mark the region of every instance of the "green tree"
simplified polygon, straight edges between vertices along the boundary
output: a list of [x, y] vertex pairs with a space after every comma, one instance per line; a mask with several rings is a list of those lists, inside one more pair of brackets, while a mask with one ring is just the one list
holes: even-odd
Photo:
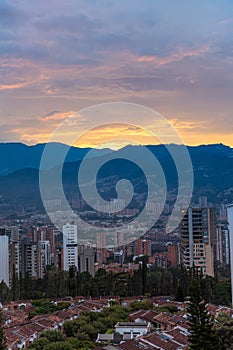
[[68, 343], [70, 342], [64, 341], [60, 342], [59, 342], [48, 344], [46, 345], [43, 350], [72, 350], [74, 349], [71, 344]]
[[221, 350], [232, 350], [233, 348], [233, 319], [225, 313], [221, 313], [217, 318], [214, 326], [215, 334], [218, 340], [218, 349]]
[[132, 289], [132, 295], [137, 296], [141, 296], [142, 294], [142, 272], [141, 265], [139, 265], [139, 269], [135, 271], [132, 277], [132, 287], [131, 286], [131, 283], [130, 286], [128, 286], [132, 288]]
[[114, 294], [123, 297], [128, 295], [128, 274], [126, 273], [119, 273], [114, 275]]
[[69, 295], [73, 297], [77, 295], [77, 285], [76, 270], [75, 266], [71, 266], [69, 269], [69, 276], [68, 283]]
[[185, 298], [184, 293], [184, 291], [181, 285], [180, 284], [179, 282], [177, 289], [175, 299], [177, 300], [175, 301], [182, 302], [184, 301], [184, 296]]
[[[51, 330], [42, 332], [40, 338], [31, 344], [28, 348], [29, 349], [36, 350], [55, 349], [59, 349], [55, 347], [57, 346], [55, 345], [63, 343], [65, 342], [65, 336], [59, 331], [49, 331]], [[50, 345], [52, 346], [50, 349]]]
[[150, 301], [145, 300], [147, 301], [133, 301], [130, 306], [130, 307], [133, 311], [142, 310], [148, 310], [152, 308], [152, 306], [150, 302]]
[[213, 302], [218, 305], [224, 305], [231, 306], [231, 285], [230, 280], [223, 280], [225, 281], [220, 281], [216, 284], [214, 292], [214, 298]]
[[201, 278], [200, 282], [201, 284], [201, 288], [203, 295], [204, 300], [209, 303], [213, 303], [214, 299], [214, 291], [216, 287], [216, 281], [213, 277], [209, 276], [204, 277], [206, 278]]
[[3, 327], [2, 312], [0, 309], [0, 350], [4, 350], [7, 349], [6, 344], [6, 340]]
[[201, 295], [199, 279], [197, 276], [193, 276], [189, 289], [190, 295], [190, 303], [188, 307], [189, 321], [190, 328], [189, 343], [190, 343], [189, 348], [191, 350], [213, 350], [216, 346], [216, 338], [213, 332], [213, 321], [209, 315], [204, 301]]
[[41, 337], [41, 338], [45, 338], [48, 339], [49, 342], [60, 342], [65, 340], [65, 336], [59, 331], [55, 330], [50, 330], [42, 332]]
[[84, 296], [89, 296], [91, 291], [92, 283], [92, 279], [93, 279], [90, 273], [85, 271], [85, 272], [80, 273], [78, 277], [79, 288], [79, 292]]
[[144, 296], [147, 291], [147, 285], [148, 285], [147, 283], [148, 275], [147, 262], [148, 258], [144, 257], [143, 256], [142, 265], [142, 293]]
[[186, 297], [188, 294], [188, 287], [190, 283], [190, 275], [186, 269], [183, 265], [180, 266], [179, 277], [179, 284], [183, 290], [184, 297]]
[[14, 300], [18, 300], [19, 298], [19, 282], [18, 277], [15, 270], [15, 264], [13, 264], [12, 279], [11, 285], [11, 289], [12, 299]]
[[4, 281], [3, 279], [0, 283], [0, 298], [1, 302], [3, 301], [7, 301], [10, 300], [10, 290], [9, 288]]

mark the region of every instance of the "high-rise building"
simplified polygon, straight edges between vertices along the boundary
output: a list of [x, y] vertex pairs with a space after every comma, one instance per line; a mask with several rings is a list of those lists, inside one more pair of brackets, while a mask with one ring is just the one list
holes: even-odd
[[0, 271], [0, 281], [4, 280], [3, 281], [9, 286], [9, 240], [7, 235], [0, 235], [0, 254], [1, 258]]
[[170, 243], [168, 244], [167, 245], [167, 258], [169, 266], [175, 267], [177, 264], [177, 246], [174, 245]]
[[21, 260], [21, 273], [23, 278], [28, 274], [32, 277], [37, 277], [37, 244], [33, 242], [28, 238], [26, 238], [21, 241], [21, 255], [22, 253]]
[[11, 287], [12, 278], [16, 277], [19, 278], [20, 268], [21, 268], [20, 263], [20, 253], [19, 232], [19, 228], [16, 226], [5, 226], [0, 229], [0, 235], [2, 236], [6, 236], [8, 239], [8, 252], [9, 258], [8, 256], [9, 268], [9, 284]]
[[10, 242], [9, 253], [9, 264], [10, 282], [10, 286], [11, 284], [11, 280], [12, 282], [13, 278], [20, 278], [21, 264], [21, 245], [19, 241], [15, 242]]
[[57, 243], [55, 246], [55, 258], [54, 256], [55, 263], [54, 263], [57, 270], [62, 270], [64, 266], [64, 255], [63, 244], [61, 243]]
[[19, 228], [16, 226], [5, 226], [0, 228], [0, 235], [4, 235], [8, 236], [9, 243], [11, 241], [18, 241], [19, 239]]
[[114, 253], [114, 262], [116, 262], [122, 265], [124, 262], [124, 254], [123, 250], [116, 250]]
[[95, 264], [95, 252], [94, 248], [89, 246], [88, 246], [83, 245], [79, 246], [79, 268], [80, 272], [87, 272], [94, 276], [95, 270], [94, 268]]
[[230, 253], [231, 271], [231, 278], [232, 302], [232, 307], [233, 305], [233, 205], [229, 205], [227, 209], [228, 222], [229, 226], [229, 239]]
[[149, 240], [141, 239], [139, 238], [134, 241], [134, 244], [135, 248], [134, 252], [136, 256], [144, 255], [149, 256], [151, 256], [151, 241]]
[[183, 218], [181, 221], [180, 229], [181, 233], [181, 261], [183, 265], [187, 268], [191, 268], [194, 266], [200, 270], [205, 275], [209, 275], [214, 277], [215, 254], [216, 252], [216, 213], [214, 208], [190, 208], [186, 211], [182, 211]]
[[208, 203], [207, 198], [206, 196], [200, 196], [199, 199], [198, 203], [198, 207], [203, 208], [207, 207]]
[[37, 265], [37, 275], [39, 278], [43, 278], [45, 274], [46, 268], [47, 266], [51, 265], [51, 257], [50, 242], [48, 241], [39, 241], [37, 246], [38, 248], [38, 253], [37, 260], [38, 258]]
[[216, 258], [221, 264], [226, 265], [230, 264], [230, 254], [229, 235], [229, 230], [226, 224], [218, 224], [217, 227], [217, 233], [216, 252]]
[[102, 233], [98, 233], [96, 237], [96, 241], [97, 255], [97, 263], [102, 264], [106, 262], [106, 233], [104, 232]]
[[68, 223], [65, 225], [63, 225], [63, 270], [68, 271], [71, 266], [76, 267], [77, 270], [78, 268], [78, 242], [77, 225], [73, 225]]
[[50, 246], [51, 254], [55, 253], [54, 252], [54, 227], [52, 226], [44, 226], [40, 227], [36, 227], [33, 229], [32, 238], [33, 242], [39, 243], [37, 242], [41, 241], [48, 241], [50, 242]]

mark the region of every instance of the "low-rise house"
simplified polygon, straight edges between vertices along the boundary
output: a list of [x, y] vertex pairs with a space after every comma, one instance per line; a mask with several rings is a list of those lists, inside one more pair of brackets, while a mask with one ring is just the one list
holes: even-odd
[[119, 344], [125, 341], [130, 340], [132, 339], [133, 335], [134, 334], [120, 334], [115, 332], [111, 334], [101, 334], [99, 333], [97, 337], [96, 342], [101, 343]]
[[150, 332], [151, 328], [151, 326], [150, 322], [118, 322], [115, 326], [115, 332], [116, 332], [123, 335], [127, 335], [127, 334], [131, 336], [131, 338], [136, 338], [136, 337], [144, 335]]
[[154, 324], [156, 329], [159, 330], [169, 330], [170, 328], [169, 320], [170, 322], [171, 318], [172, 320], [173, 314], [165, 312], [162, 312], [160, 313], [154, 317]]
[[188, 346], [188, 334], [179, 328], [176, 328], [171, 331], [167, 332], [160, 332], [156, 331], [149, 335], [145, 335], [128, 341], [123, 342], [117, 345], [104, 345], [106, 346], [96, 348], [96, 350], [143, 350], [141, 349], [147, 350], [151, 350], [155, 349], [160, 350], [187, 350]]

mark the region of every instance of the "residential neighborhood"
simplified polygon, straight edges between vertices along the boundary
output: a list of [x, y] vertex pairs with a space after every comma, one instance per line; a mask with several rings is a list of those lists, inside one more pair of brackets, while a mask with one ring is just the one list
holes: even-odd
[[[168, 300], [164, 301], [159, 298], [151, 298], [149, 301], [151, 305], [151, 309], [147, 310], [139, 309], [128, 313], [128, 321], [116, 323], [111, 333], [102, 334], [98, 333], [96, 339], [96, 349], [108, 350], [147, 349], [175, 350], [188, 349], [188, 344], [189, 326], [187, 314], [187, 302], [182, 303]], [[83, 312], [101, 313], [103, 309], [111, 307], [112, 301], [106, 298], [100, 299], [84, 299], [76, 298], [69, 301], [69, 308], [48, 314], [37, 315], [29, 319], [29, 314], [34, 308], [30, 301], [18, 303], [14, 302], [2, 304], [4, 328], [7, 342], [7, 349], [10, 350], [27, 348], [32, 343], [45, 331], [63, 331], [64, 322], [77, 320]], [[225, 314], [232, 318], [233, 316], [233, 309], [223, 306], [207, 305], [208, 312], [216, 319], [220, 314]], [[130, 309], [131, 305], [136, 302], [144, 304], [145, 300], [138, 301], [136, 298], [125, 298], [123, 301], [116, 297], [113, 302], [119, 304], [124, 304], [124, 308]], [[175, 313], [162, 311], [158, 310], [167, 307], [178, 309]]]

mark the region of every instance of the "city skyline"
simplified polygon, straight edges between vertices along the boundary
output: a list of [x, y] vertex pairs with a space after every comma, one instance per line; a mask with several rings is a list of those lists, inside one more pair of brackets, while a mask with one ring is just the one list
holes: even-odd
[[[1, 20], [0, 89], [1, 108], [0, 113], [0, 142], [22, 142], [28, 144], [47, 142], [55, 128], [66, 118], [83, 109], [96, 104], [121, 101], [139, 104], [153, 109], [162, 114], [181, 136], [185, 144], [190, 145], [220, 143], [233, 146], [232, 137], [233, 133], [231, 120], [233, 79], [232, 72], [233, 62], [232, 58], [233, 6], [229, 0], [219, 1], [194, 2], [186, 1], [133, 1], [116, 2], [112, 1], [71, 1], [29, 2], [5, 0], [0, 3]], [[136, 116], [135, 123], [143, 127], [143, 118]], [[102, 139], [107, 130], [100, 129], [97, 136]], [[120, 134], [122, 130], [112, 129], [109, 131]], [[142, 137], [140, 141], [144, 144], [150, 144]], [[81, 146], [93, 145], [85, 141]]]

